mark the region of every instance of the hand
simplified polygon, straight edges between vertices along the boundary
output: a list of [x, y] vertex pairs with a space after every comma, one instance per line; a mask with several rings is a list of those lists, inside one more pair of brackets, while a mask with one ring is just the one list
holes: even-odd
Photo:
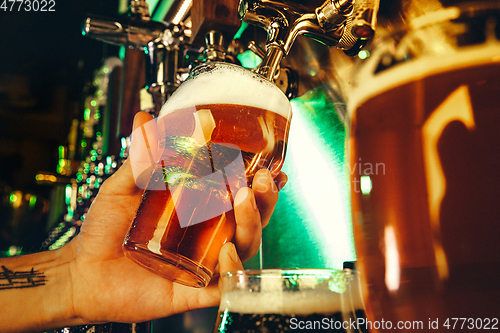
[[[217, 285], [218, 271], [207, 288], [193, 288], [174, 283], [146, 270], [129, 260], [122, 251], [122, 244], [133, 219], [143, 191], [137, 187], [131, 165], [137, 161], [132, 155], [115, 174], [104, 182], [86, 217], [79, 234], [67, 245], [57, 250], [9, 258], [0, 258], [0, 263], [3, 273], [0, 301], [3, 307], [0, 313], [0, 332], [32, 332], [85, 324], [108, 322], [141, 322], [163, 317], [197, 308], [218, 305], [220, 294]], [[242, 187], [235, 197], [236, 232], [232, 243], [226, 243], [220, 251], [218, 269], [222, 272], [242, 269], [240, 258], [246, 260], [258, 252], [262, 230], [268, 223], [278, 198], [278, 191], [286, 182], [286, 175], [281, 173], [273, 180], [268, 170], [261, 170], [253, 177], [252, 190]], [[20, 276], [36, 274], [36, 282], [22, 279], [21, 285], [11, 282], [18, 272]], [[136, 128], [150, 121], [152, 117], [140, 112], [135, 119]]]
[[[121, 247], [139, 204], [143, 190], [137, 188], [132, 172], [131, 161], [126, 161], [120, 169], [103, 184], [87, 215], [80, 232], [63, 250], [69, 261], [69, 271], [71, 276], [74, 314], [82, 322], [88, 323], [109, 322], [140, 322], [163, 317], [197, 308], [217, 305], [220, 298], [217, 282], [218, 274], [216, 274], [208, 287], [199, 289], [183, 286], [160, 277], [142, 268], [124, 256]], [[278, 197], [278, 189], [268, 170], [262, 170], [256, 173], [251, 189], [247, 188], [240, 189], [235, 198], [235, 215], [237, 226], [234, 241], [237, 251], [232, 243], [224, 244], [219, 256], [219, 267], [221, 272], [243, 269], [240, 259], [245, 260], [257, 254], [260, 243], [262, 228], [267, 226]], [[150, 116], [145, 113], [140, 113], [135, 117], [134, 129], [151, 120]], [[281, 185], [286, 184], [286, 174], [280, 173], [275, 181]]]

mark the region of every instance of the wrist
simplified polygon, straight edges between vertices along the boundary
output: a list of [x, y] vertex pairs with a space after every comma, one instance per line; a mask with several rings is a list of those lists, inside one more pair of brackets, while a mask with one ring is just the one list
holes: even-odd
[[2, 311], [0, 311], [0, 332], [34, 332], [81, 324], [81, 320], [76, 316], [73, 308], [72, 285], [69, 267], [72, 255], [72, 248], [68, 246], [57, 250], [38, 253], [17, 257], [0, 259], [3, 286], [0, 292], [0, 297], [2, 304]]
[[70, 267], [71, 263], [74, 258], [73, 244], [71, 243], [57, 250], [48, 252], [53, 256], [52, 262], [48, 264], [46, 271], [46, 289], [43, 301], [43, 320], [44, 326], [51, 328], [56, 328], [80, 325], [84, 324], [83, 320], [76, 314], [73, 301], [74, 295], [73, 280]]

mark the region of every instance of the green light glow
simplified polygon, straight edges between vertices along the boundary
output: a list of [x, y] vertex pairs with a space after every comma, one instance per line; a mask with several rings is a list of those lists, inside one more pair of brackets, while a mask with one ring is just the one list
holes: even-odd
[[10, 199], [10, 203], [13, 204], [17, 201], [18, 198], [16, 194], [15, 193], [11, 193], [9, 199]]
[[75, 235], [76, 231], [76, 227], [72, 227], [67, 231], [53, 244], [48, 248], [51, 250], [57, 249], [59, 248], [66, 244], [71, 238], [71, 237]]
[[176, 173], [174, 172], [170, 173], [167, 176], [166, 182], [169, 184], [175, 184], [181, 179], [187, 177], [191, 176], [190, 175], [185, 173], [179, 172]]
[[262, 59], [256, 55], [256, 54], [249, 50], [248, 50], [243, 53], [237, 55], [238, 60], [240, 61], [243, 67], [252, 69], [258, 66], [262, 61]]
[[71, 201], [72, 191], [72, 187], [69, 183], [65, 188], [65, 201], [66, 205], [70, 205]]
[[32, 209], [35, 207], [37, 200], [37, 196], [35, 195], [31, 195], [29, 199], [29, 208]]
[[93, 100], [90, 102], [91, 106], [96, 106], [97, 104], [98, 103], [94, 100]]
[[363, 195], [369, 195], [372, 189], [372, 184], [370, 176], [366, 175], [364, 175], [360, 177], [360, 185], [361, 191]]
[[[317, 238], [323, 238], [327, 246], [324, 250], [331, 252], [324, 254], [333, 258], [353, 254], [352, 233], [350, 229], [350, 208], [343, 192], [346, 188], [344, 162], [341, 157], [344, 153], [344, 146], [342, 129], [339, 130], [338, 136], [342, 137], [335, 146], [325, 145], [333, 142], [324, 142], [326, 137], [321, 137], [321, 133], [310, 120], [308, 113], [313, 113], [326, 106], [323, 95], [311, 96], [315, 99], [302, 101], [297, 99], [292, 102], [294, 113], [294, 124], [290, 133], [290, 146], [292, 162], [295, 167], [297, 182], [309, 211], [318, 225]], [[338, 258], [338, 264], [347, 260]], [[312, 178], [311, 175], [319, 175]]]
[[119, 50], [119, 57], [122, 61], [123, 59], [124, 61], [126, 52], [126, 48], [125, 46], [121, 46]]
[[362, 50], [358, 52], [358, 57], [363, 60], [368, 58], [370, 56], [370, 52], [367, 50]]
[[233, 39], [237, 39], [241, 38], [241, 37], [243, 33], [247, 28], [248, 27], [248, 23], [244, 22], [242, 22], [241, 26], [234, 36]]
[[87, 107], [84, 111], [84, 120], [87, 121], [90, 119], [90, 114], [91, 110], [88, 108]]
[[146, 0], [146, 2], [148, 5], [150, 12], [151, 13], [152, 13], [156, 10], [155, 9], [159, 2], [159, 0]]
[[74, 211], [73, 210], [69, 205], [67, 211], [67, 216], [68, 220], [71, 220], [73, 218], [74, 214]]
[[[174, 2], [174, 0], [164, 0], [166, 1], [161, 1], [158, 6], [155, 7], [153, 15], [152, 14], [152, 19], [156, 21], [163, 21], [167, 13], [170, 9]], [[150, 11], [153, 12], [153, 10]]]
[[121, 140], [121, 145], [122, 149], [126, 149], [127, 145], [127, 142], [125, 137], [122, 137]]
[[[351, 214], [349, 180], [345, 159], [345, 127], [337, 113], [337, 109], [346, 107], [342, 101], [331, 99], [322, 86], [310, 91], [299, 98], [292, 100], [293, 115], [290, 129], [286, 160], [282, 170], [288, 175], [289, 181], [282, 191], [270, 223], [263, 232], [263, 268], [302, 267], [300, 268], [335, 268], [342, 269], [344, 261], [352, 261], [356, 260]], [[300, 244], [300, 249], [291, 250], [289, 244]]]
[[20, 247], [13, 245], [14, 246], [10, 246], [7, 252], [7, 256], [13, 256], [20, 255], [22, 252], [22, 247]]
[[65, 147], [63, 146], [59, 146], [58, 149], [59, 155], [59, 159], [63, 159], [65, 156]]

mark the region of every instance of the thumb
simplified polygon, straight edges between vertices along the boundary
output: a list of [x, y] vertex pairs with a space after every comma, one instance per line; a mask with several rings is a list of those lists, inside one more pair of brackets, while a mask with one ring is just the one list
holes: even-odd
[[243, 266], [241, 261], [238, 255], [234, 243], [229, 242], [224, 244], [219, 254], [219, 259], [220, 271], [221, 275], [227, 272], [231, 271], [242, 270]]

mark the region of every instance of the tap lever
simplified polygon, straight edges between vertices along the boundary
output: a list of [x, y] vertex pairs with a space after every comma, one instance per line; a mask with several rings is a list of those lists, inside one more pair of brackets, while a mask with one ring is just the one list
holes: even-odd
[[255, 41], [251, 41], [248, 45], [248, 49], [252, 51], [255, 54], [262, 59], [264, 59], [266, 55], [266, 51], [261, 48]]
[[130, 47], [128, 48], [143, 49], [152, 40], [163, 37], [163, 32], [169, 27], [162, 22], [139, 20], [130, 17], [108, 18], [91, 15], [89, 15], [84, 22], [83, 29], [83, 34], [89, 37], [102, 41], [116, 45]]

